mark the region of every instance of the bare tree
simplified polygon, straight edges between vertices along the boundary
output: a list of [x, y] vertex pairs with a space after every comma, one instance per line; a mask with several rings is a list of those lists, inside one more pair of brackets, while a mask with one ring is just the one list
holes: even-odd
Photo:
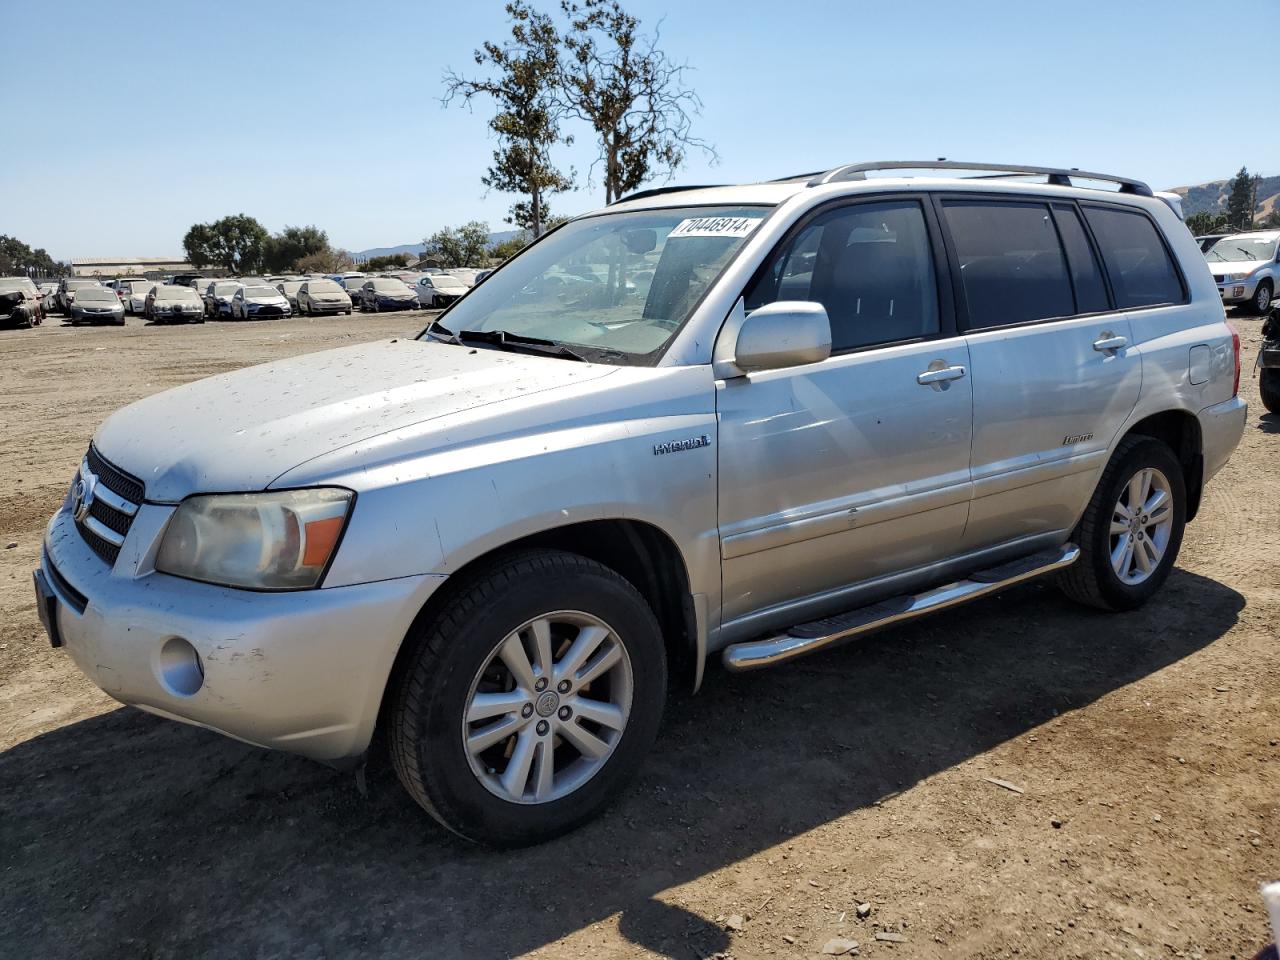
[[561, 60], [558, 88], [569, 114], [591, 125], [601, 146], [597, 163], [602, 167], [606, 203], [611, 202], [663, 172], [668, 176], [684, 163], [688, 148], [698, 149], [718, 160], [714, 147], [691, 134], [693, 116], [700, 112], [701, 100], [683, 83], [687, 65], [673, 63], [659, 48], [658, 31], [651, 38], [639, 32], [639, 19], [625, 11], [617, 0], [561, 0], [561, 7], [570, 23], [563, 39], [566, 54]]
[[551, 18], [530, 8], [523, 0], [513, 0], [505, 6], [511, 22], [511, 40], [502, 46], [488, 41], [473, 55], [477, 66], [490, 68], [490, 78], [467, 79], [450, 70], [445, 73], [446, 105], [458, 96], [468, 105], [477, 96], [491, 97], [498, 111], [488, 124], [499, 140], [492, 165], [481, 181], [487, 186], [504, 192], [524, 194], [529, 199], [513, 204], [508, 222], [539, 236], [548, 217], [546, 196], [572, 188], [572, 177], [559, 171], [551, 162], [550, 149], [562, 139], [558, 128], [563, 110], [553, 92], [558, 73], [559, 37]]

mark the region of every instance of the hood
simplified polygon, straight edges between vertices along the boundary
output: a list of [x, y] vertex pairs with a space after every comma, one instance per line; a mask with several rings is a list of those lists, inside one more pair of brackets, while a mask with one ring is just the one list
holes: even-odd
[[273, 295], [247, 296], [242, 299], [247, 303], [260, 304], [278, 304], [288, 299], [280, 294]]
[[1240, 261], [1206, 261], [1212, 274], [1216, 275], [1233, 274], [1248, 274], [1272, 262], [1269, 260]]
[[148, 397], [113, 414], [98, 430], [94, 441], [103, 456], [145, 482], [148, 501], [175, 502], [192, 493], [262, 490], [294, 466], [336, 449], [386, 433], [484, 406], [607, 376], [618, 368], [412, 340], [378, 342], [316, 353], [215, 376]]

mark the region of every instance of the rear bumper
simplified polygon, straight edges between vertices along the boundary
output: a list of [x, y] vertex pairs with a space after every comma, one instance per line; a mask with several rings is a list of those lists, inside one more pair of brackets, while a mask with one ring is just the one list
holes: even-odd
[[66, 650], [85, 675], [115, 699], [165, 717], [208, 728], [243, 741], [335, 763], [361, 755], [371, 739], [386, 682], [401, 643], [420, 607], [445, 578], [424, 575], [344, 587], [287, 593], [257, 593], [197, 583], [155, 572], [144, 559], [155, 552], [148, 544], [130, 542], [137, 536], [157, 540], [172, 507], [143, 505], [114, 567], [109, 567], [86, 546], [64, 505], [49, 523], [40, 570], [57, 595], [57, 626]]
[[1204, 466], [1204, 482], [1208, 482], [1226, 463], [1239, 443], [1242, 436], [1247, 416], [1247, 404], [1241, 397], [1237, 396], [1201, 410], [1197, 415], [1201, 430]]

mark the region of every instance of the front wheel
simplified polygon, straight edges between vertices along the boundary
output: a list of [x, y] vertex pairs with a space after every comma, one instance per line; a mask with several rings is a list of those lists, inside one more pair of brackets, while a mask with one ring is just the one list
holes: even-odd
[[1271, 413], [1280, 415], [1280, 368], [1271, 368], [1263, 367], [1260, 373], [1259, 384], [1261, 399], [1264, 407]]
[[1068, 597], [1086, 605], [1113, 611], [1135, 609], [1152, 597], [1169, 575], [1179, 550], [1185, 528], [1186, 492], [1182, 466], [1167, 445], [1156, 439], [1137, 435], [1125, 438], [1117, 447], [1073, 536], [1081, 551], [1078, 561], [1058, 575], [1058, 583]]
[[1268, 280], [1261, 280], [1249, 305], [1250, 312], [1261, 316], [1269, 311], [1273, 293], [1272, 283]]
[[654, 615], [635, 588], [611, 569], [575, 554], [543, 550], [516, 553], [491, 565], [459, 586], [430, 622], [417, 627], [394, 681], [388, 721], [392, 759], [404, 787], [429, 814], [463, 838], [502, 847], [522, 846], [555, 838], [598, 814], [632, 776], [655, 739], [663, 710], [667, 676], [664, 644]]

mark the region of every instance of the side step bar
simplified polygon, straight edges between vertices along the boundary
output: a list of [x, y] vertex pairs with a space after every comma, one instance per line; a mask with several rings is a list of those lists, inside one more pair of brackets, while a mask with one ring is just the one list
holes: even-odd
[[982, 597], [1069, 566], [1077, 560], [1080, 550], [1075, 544], [1069, 544], [1020, 558], [998, 566], [970, 574], [967, 578], [911, 596], [900, 596], [835, 616], [795, 626], [781, 634], [731, 645], [721, 654], [726, 668], [737, 673], [762, 668], [830, 647], [876, 630]]

